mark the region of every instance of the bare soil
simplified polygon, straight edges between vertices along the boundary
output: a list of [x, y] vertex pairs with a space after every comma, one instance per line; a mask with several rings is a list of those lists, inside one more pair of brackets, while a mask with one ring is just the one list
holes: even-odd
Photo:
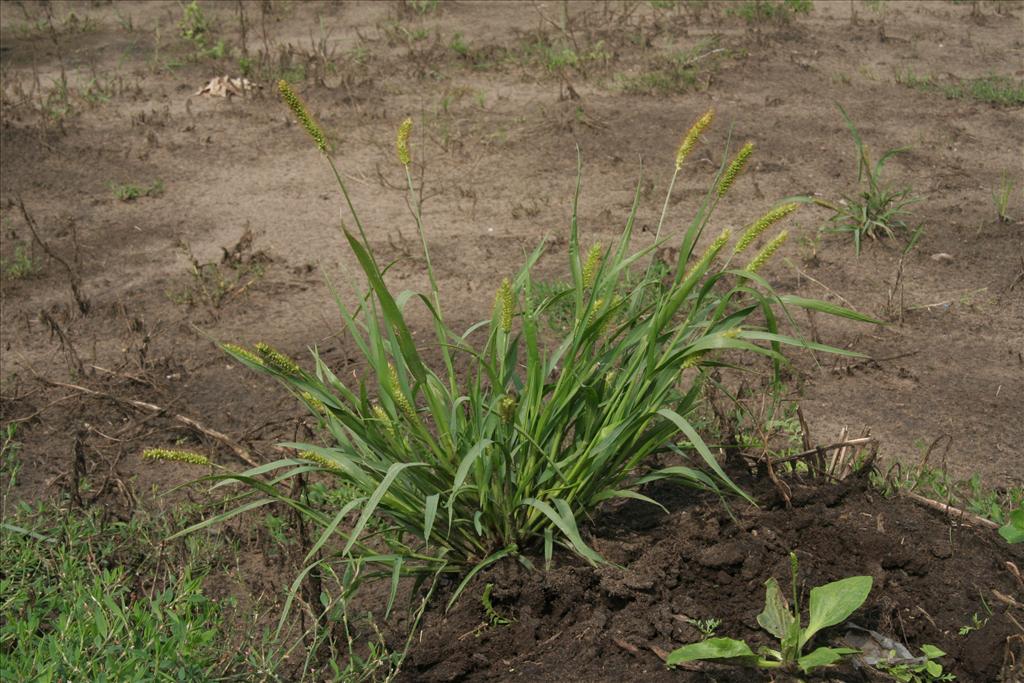
[[[360, 372], [323, 279], [344, 283], [357, 266], [336, 231], [340, 201], [328, 168], [276, 97], [275, 78], [292, 79], [327, 132], [375, 249], [398, 262], [389, 274], [395, 287], [424, 290], [427, 282], [393, 149], [395, 127], [406, 115], [416, 119], [413, 146], [417, 175], [425, 180], [425, 223], [445, 307], [462, 328], [488, 314], [497, 281], [543, 238], [553, 243], [537, 269], [542, 278], [564, 279], [564, 246], [579, 149], [583, 164], [580, 228], [587, 243], [617, 236], [642, 173], [641, 238], [652, 239], [680, 134], [709, 107], [718, 117], [675, 187], [668, 228], [684, 226], [731, 140], [756, 143], [755, 160], [716, 214], [717, 227], [746, 225], [783, 197], [806, 193], [833, 201], [857, 191], [855, 151], [835, 104], [843, 104], [873, 152], [908, 145], [887, 167], [887, 177], [921, 196], [910, 221], [925, 228], [917, 247], [900, 261], [905, 240], [868, 241], [858, 258], [847, 235], [818, 235], [830, 212], [807, 205], [790, 222], [791, 239], [765, 274], [778, 290], [838, 302], [887, 321], [879, 327], [817, 317], [798, 321], [819, 341], [867, 353], [863, 361], [795, 353], [790, 385], [816, 442], [827, 443], [844, 427], [879, 438], [881, 463], [915, 467], [930, 444], [932, 463], [998, 488], [1024, 485], [1024, 187], [1022, 109], [907, 87], [908, 75], [948, 84], [991, 75], [1022, 78], [1024, 4], [1017, 2], [816, 2], [811, 13], [750, 24], [734, 12], [741, 4], [577, 3], [201, 3], [213, 36], [202, 47], [182, 37], [180, 2], [0, 3], [2, 313], [0, 422], [18, 421], [25, 467], [14, 496], [26, 500], [68, 495], [123, 517], [194, 474], [188, 468], [142, 463], [142, 448], [170, 446], [202, 449], [233, 468], [275, 457], [275, 444], [308, 431], [302, 411], [284, 391], [230, 363], [212, 341], [267, 342], [300, 359], [315, 344], [342, 376]], [[729, 635], [751, 636], [768, 575], [783, 579], [786, 550], [798, 549], [810, 585], [853, 573], [871, 573], [879, 585], [861, 619], [912, 644], [935, 643], [954, 657], [962, 681], [994, 680], [1013, 629], [1002, 608], [991, 627], [965, 639], [955, 635], [992, 589], [1021, 597], [1003, 563], [1022, 560], [987, 529], [970, 531], [853, 484], [812, 494], [790, 512], [771, 503], [730, 520], [718, 506], [683, 500], [666, 520], [631, 506], [608, 512], [591, 531], [624, 571], [577, 566], [565, 558], [550, 574], [523, 576], [511, 567], [495, 570], [495, 601], [518, 621], [465, 638], [481, 619], [472, 600], [448, 616], [433, 611], [405, 672], [410, 680], [701, 678], [698, 672], [665, 673], [655, 653], [693, 639], [677, 615], [720, 617]], [[213, 76], [241, 76], [245, 58], [258, 89], [241, 98], [194, 95]], [[253, 557], [252, 593], [282, 591], [291, 567], [269, 568]], [[1006, 221], [998, 219], [991, 194], [1005, 176], [1016, 185]], [[25, 277], [7, 275], [20, 249], [34, 267]], [[111, 188], [128, 184], [150, 193], [125, 202]]]

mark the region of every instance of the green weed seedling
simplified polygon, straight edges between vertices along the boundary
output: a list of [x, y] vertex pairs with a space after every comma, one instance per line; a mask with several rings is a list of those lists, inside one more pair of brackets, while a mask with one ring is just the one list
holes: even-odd
[[907, 207], [921, 200], [913, 195], [910, 187], [894, 189], [883, 181], [882, 176], [886, 163], [895, 155], [905, 152], [909, 148], [894, 148], [883, 153], [876, 163], [872, 164], [867, 146], [863, 142], [857, 129], [842, 106], [836, 103], [854, 140], [858, 158], [857, 182], [866, 185], [856, 197], [844, 196], [838, 204], [817, 199], [819, 204], [834, 211], [829, 225], [824, 228], [827, 232], [852, 233], [856, 252], [859, 256], [864, 237], [876, 239], [883, 235], [895, 239], [896, 232], [909, 230], [904, 218], [910, 213]]
[[162, 195], [164, 191], [164, 185], [162, 181], [158, 180], [147, 186], [136, 185], [132, 183], [118, 184], [112, 182], [108, 185], [116, 198], [124, 202], [129, 202], [142, 197], [150, 197], [154, 198]]
[[775, 578], [770, 578], [766, 583], [766, 598], [764, 611], [756, 619], [762, 627], [780, 641], [780, 649], [761, 648], [756, 655], [746, 642], [724, 637], [712, 638], [678, 648], [668, 655], [665, 663], [670, 667], [681, 663], [702, 660], [724, 660], [744, 666], [767, 669], [782, 669], [793, 673], [798, 669], [806, 674], [816, 669], [834, 664], [844, 656], [857, 653], [856, 649], [846, 648], [819, 647], [807, 654], [803, 654], [805, 647], [819, 631], [842, 622], [864, 603], [872, 587], [872, 576], [854, 576], [814, 588], [810, 591], [808, 624], [803, 627], [799, 600], [797, 555], [790, 553], [793, 604], [791, 609]]
[[899, 683], [926, 683], [938, 681], [956, 681], [956, 676], [950, 672], [945, 672], [942, 666], [937, 660], [947, 654], [934, 645], [926, 644], [920, 647], [924, 660], [918, 663], [904, 663], [893, 665], [889, 665], [882, 663], [876, 665], [878, 669], [884, 672]]
[[19, 244], [15, 246], [13, 257], [9, 260], [4, 260], [0, 265], [0, 269], [7, 278], [12, 279], [20, 279], [28, 277], [37, 270], [37, 264], [32, 258], [26, 245], [24, 244]]
[[481, 596], [481, 602], [489, 623], [493, 626], [501, 626], [508, 625], [514, 622], [515, 620], [503, 616], [497, 612], [493, 606], [490, 596], [494, 586], [494, 583], [487, 583], [485, 586]]
[[1014, 193], [1015, 187], [1014, 183], [1009, 175], [1003, 174], [1001, 177], [999, 187], [992, 191], [992, 198], [996, 211], [997, 217], [1000, 222], [1009, 222], [1012, 220], [1008, 212], [1011, 199]]
[[1008, 543], [1013, 544], [1024, 542], [1024, 506], [1023, 504], [1009, 514], [1009, 517], [1004, 526], [1000, 527], [999, 533]]

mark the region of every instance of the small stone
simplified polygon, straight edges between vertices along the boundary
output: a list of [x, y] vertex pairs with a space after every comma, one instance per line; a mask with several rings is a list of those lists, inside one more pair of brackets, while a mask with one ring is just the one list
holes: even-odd
[[942, 252], [938, 253], [932, 254], [930, 258], [934, 261], [938, 262], [947, 263], [951, 263], [954, 261], [954, 257], [950, 254]]

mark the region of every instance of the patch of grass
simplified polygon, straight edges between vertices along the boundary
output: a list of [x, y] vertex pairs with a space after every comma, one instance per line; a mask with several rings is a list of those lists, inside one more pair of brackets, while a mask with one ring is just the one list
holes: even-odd
[[971, 99], [979, 102], [1001, 106], [1024, 106], [1024, 81], [1001, 75], [992, 75], [968, 79], [955, 79], [950, 82], [942, 82], [932, 76], [919, 76], [908, 70], [896, 73], [896, 83], [922, 92], [943, 94], [947, 99]]
[[[182, 560], [171, 567], [160, 561], [159, 540], [169, 533], [169, 522], [159, 519], [106, 522], [98, 512], [70, 513], [45, 504], [32, 508], [24, 503], [0, 525], [0, 610], [6, 616], [0, 626], [0, 669], [5, 680], [106, 680], [129, 681], [209, 679], [222, 654], [224, 635], [218, 603], [204, 593], [201, 585], [209, 566], [199, 555], [203, 543], [188, 543]], [[151, 586], [139, 581], [140, 576], [153, 577]]]
[[11, 259], [0, 262], [0, 267], [5, 277], [14, 280], [28, 277], [37, 271], [38, 267], [37, 262], [33, 260], [27, 245], [23, 243], [19, 243], [15, 245], [13, 255]]
[[874, 240], [884, 236], [895, 238], [897, 232], [910, 230], [904, 218], [910, 214], [908, 207], [920, 201], [919, 197], [914, 196], [910, 187], [895, 189], [883, 180], [883, 174], [886, 163], [895, 155], [905, 152], [909, 148], [896, 148], [885, 151], [873, 165], [867, 148], [858, 131], [842, 106], [837, 104], [855, 144], [858, 160], [857, 181], [863, 188], [856, 196], [845, 196], [838, 203], [816, 200], [822, 205], [834, 211], [830, 224], [823, 229], [829, 232], [848, 233], [852, 235], [856, 252], [859, 256], [865, 236]]
[[139, 185], [132, 183], [119, 184], [112, 182], [108, 185], [116, 198], [124, 202], [129, 202], [142, 197], [149, 197], [153, 198], [160, 197], [164, 191], [164, 185], [162, 181], [158, 180], [147, 186]]
[[702, 78], [706, 79], [710, 73], [714, 71], [722, 57], [726, 55], [726, 49], [717, 47], [718, 41], [714, 38], [702, 41], [689, 50], [678, 50], [666, 55], [660, 55], [649, 62], [642, 73], [634, 75], [619, 75], [617, 79], [623, 91], [642, 94], [664, 94], [681, 93], [700, 88]]
[[263, 251], [252, 251], [252, 235], [247, 231], [231, 251], [223, 248], [224, 256], [220, 261], [200, 262], [187, 243], [183, 242], [178, 245], [189, 260], [190, 285], [178, 291], [169, 292], [168, 296], [172, 302], [191, 306], [202, 305], [218, 308], [244, 293], [263, 276], [270, 259]]
[[1000, 176], [1000, 183], [998, 188], [992, 190], [992, 200], [996, 211], [997, 219], [1002, 222], [1011, 222], [1012, 218], [1009, 214], [1009, 208], [1011, 200], [1015, 193], [1015, 183], [1007, 173]]
[[770, 22], [781, 23], [788, 23], [795, 16], [801, 14], [809, 14], [813, 8], [812, 0], [747, 0], [731, 4], [726, 10], [727, 15], [737, 16], [745, 20], [749, 24], [757, 24]]

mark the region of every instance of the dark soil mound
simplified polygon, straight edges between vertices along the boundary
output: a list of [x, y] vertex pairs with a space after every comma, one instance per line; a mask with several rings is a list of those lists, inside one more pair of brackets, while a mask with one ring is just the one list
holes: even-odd
[[[793, 487], [793, 509], [786, 509], [775, 492], [761, 491], [761, 508], [735, 510], [735, 522], [716, 500], [674, 497], [668, 516], [653, 507], [629, 503], [597, 520], [592, 545], [621, 568], [566, 564], [545, 572], [531, 572], [511, 563], [479, 576], [449, 614], [432, 613], [405, 667], [404, 680], [429, 681], [533, 680], [538, 681], [762, 681], [758, 672], [708, 665], [670, 672], [659, 657], [681, 645], [701, 638], [699, 631], [686, 619], [720, 618], [718, 634], [770, 645], [755, 621], [764, 603], [764, 580], [772, 576], [789, 585], [788, 551], [797, 551], [804, 596], [811, 587], [852, 575], [871, 574], [875, 584], [866, 603], [851, 620], [908, 644], [913, 649], [930, 642], [949, 654], [941, 662], [962, 681], [996, 681], [1000, 676], [1007, 640], [1017, 630], [992, 590], [1011, 596], [1021, 591], [1005, 562], [1022, 563], [1023, 554], [989, 530], [958, 525], [903, 498], [884, 498], [861, 479], [828, 486]], [[506, 626], [490, 626], [479, 598], [486, 583], [494, 583], [491, 600], [497, 613], [515, 620]], [[982, 600], [995, 612], [986, 627], [962, 637], [958, 632], [976, 614], [987, 616]], [[850, 668], [828, 670], [832, 680], [869, 680], [867, 674]], [[838, 628], [825, 632], [825, 638], [841, 636]], [[660, 500], [672, 499], [672, 492], [662, 490]]]

